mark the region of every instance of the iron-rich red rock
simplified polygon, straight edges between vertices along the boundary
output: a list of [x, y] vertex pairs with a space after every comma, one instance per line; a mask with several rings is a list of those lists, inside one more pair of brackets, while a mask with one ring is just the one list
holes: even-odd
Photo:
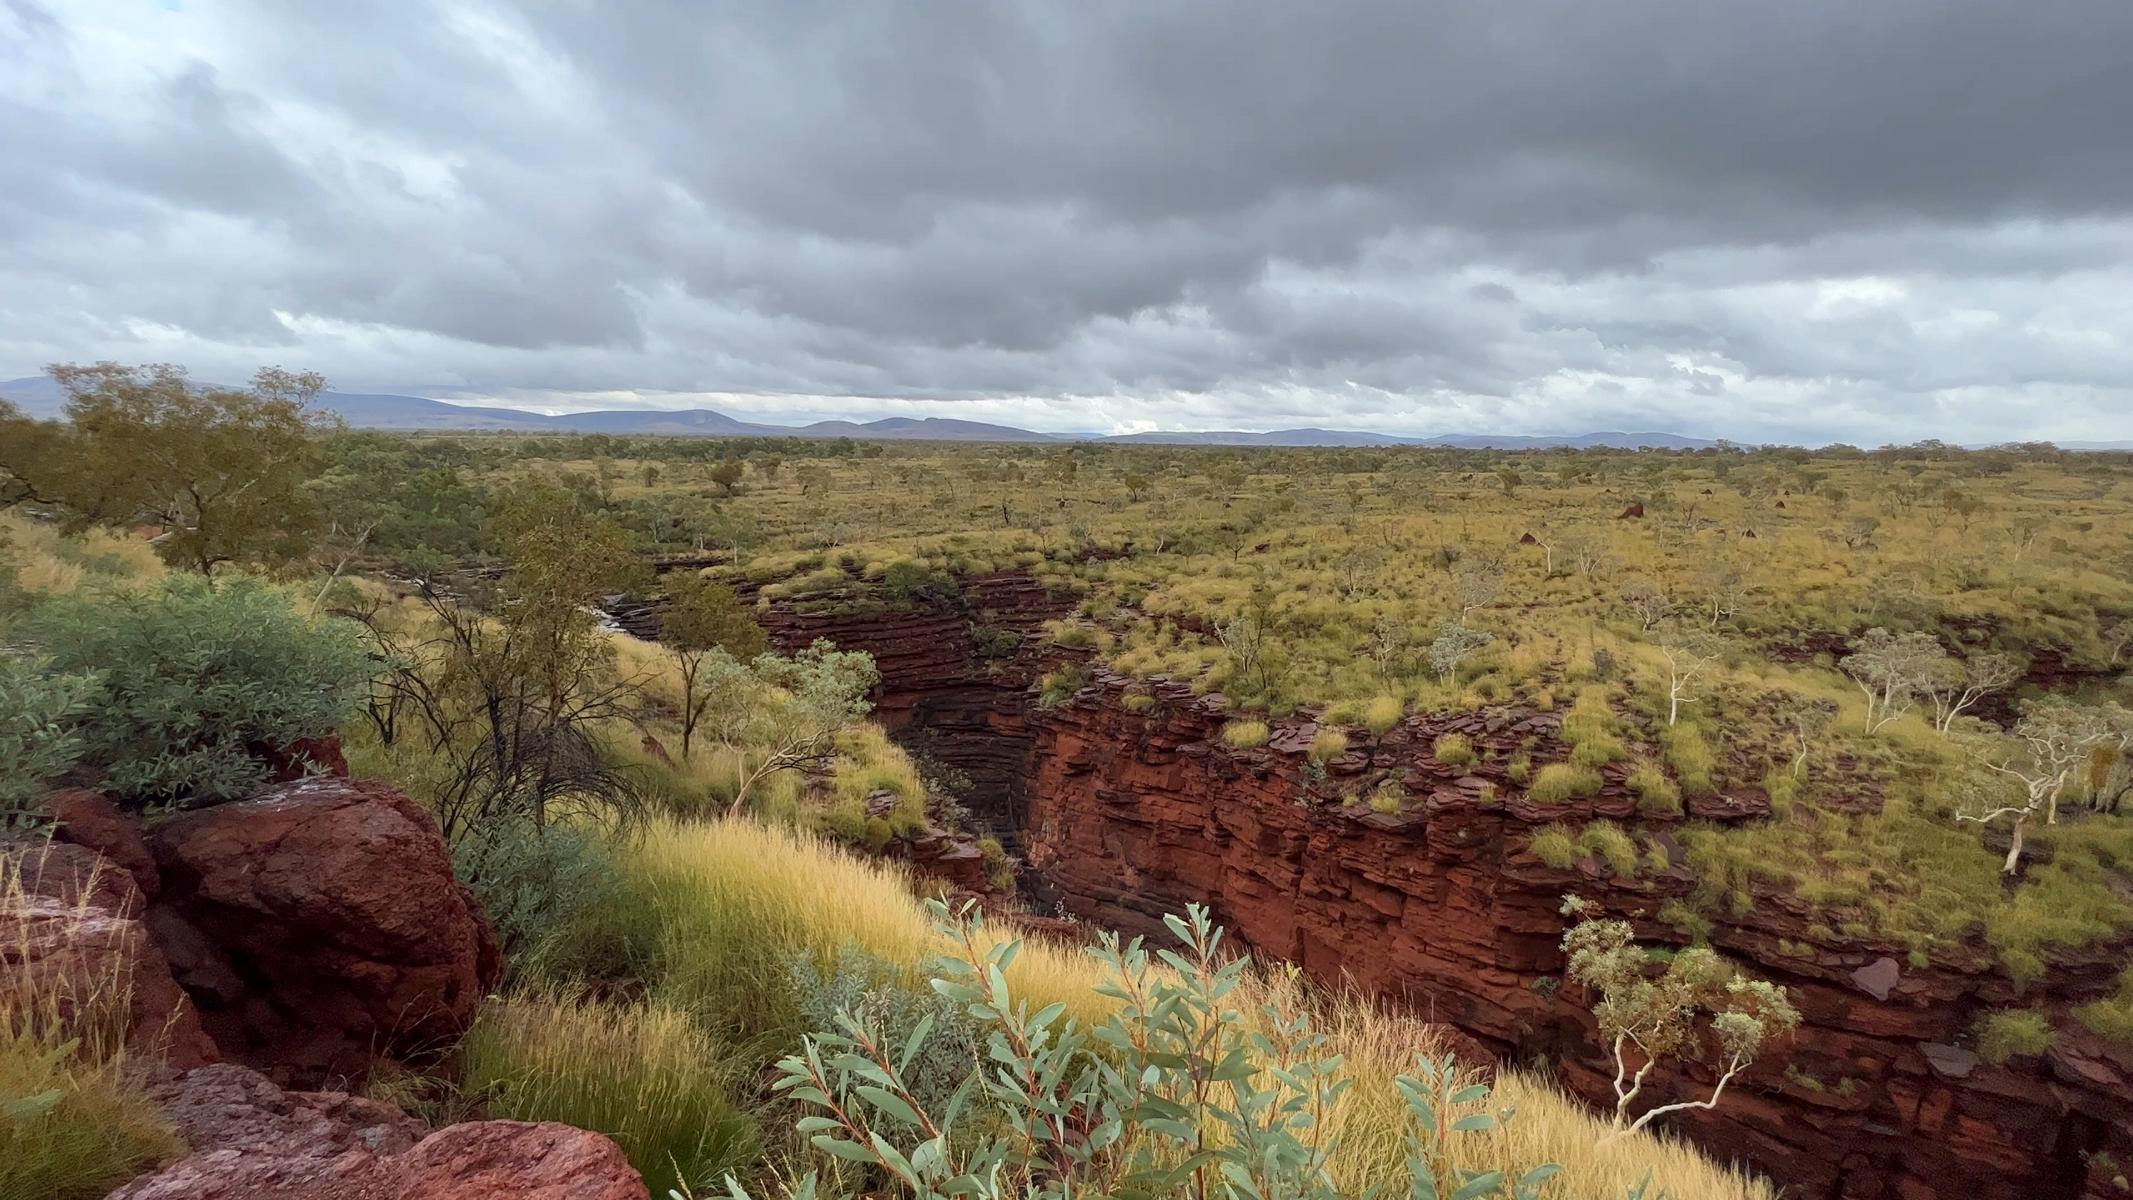
[[81, 847], [55, 843], [10, 848], [12, 861], [0, 873], [23, 882], [0, 897], [0, 997], [11, 1011], [49, 1011], [66, 1025], [85, 1032], [121, 1022], [128, 1051], [143, 1060], [160, 1056], [183, 1068], [212, 1062], [218, 1056], [192, 1004], [173, 978], [168, 964], [138, 918], [139, 896], [129, 876]]
[[[1309, 777], [1300, 756], [1270, 747], [1303, 744], [1301, 720], [1277, 729], [1269, 748], [1239, 753], [1221, 745], [1222, 703], [1159, 680], [1131, 685], [1159, 702], [1145, 713], [1122, 708], [1128, 681], [1103, 677], [1073, 702], [1042, 712], [1028, 704], [1028, 683], [1069, 655], [1026, 635], [1019, 651], [987, 659], [970, 630], [984, 624], [1033, 633], [1054, 606], [1036, 582], [1006, 573], [969, 580], [966, 612], [846, 612], [780, 603], [763, 616], [778, 645], [788, 649], [820, 637], [875, 654], [883, 674], [882, 717], [909, 747], [966, 754], [978, 804], [1032, 864], [1023, 881], [1044, 909], [1056, 902], [1096, 924], [1159, 934], [1158, 915], [1203, 901], [1248, 945], [1432, 1014], [1495, 1053], [1550, 1061], [1565, 1087], [1602, 1096], [1612, 1075], [1581, 989], [1555, 986], [1561, 975], [1559, 895], [1574, 887], [1661, 941], [1680, 936], [1653, 917], [1693, 883], [1682, 868], [1623, 882], [1592, 862], [1554, 871], [1524, 849], [1537, 825], [1610, 817], [1670, 844], [1676, 815], [1642, 815], [1616, 767], [1597, 796], [1561, 805], [1535, 805], [1497, 766], [1533, 737], [1537, 762], [1566, 754], [1554, 715], [1504, 710], [1413, 718]], [[1799, 1200], [1995, 1200], [2110, 1195], [2092, 1163], [2133, 1159], [2133, 1061], [2088, 1053], [1953, 1072], [1951, 1051], [1983, 1009], [2022, 1003], [2054, 1008], [2109, 991], [2128, 948], [2122, 945], [2057, 965], [2051, 985], [2020, 996], [1985, 954], [1943, 949], [1930, 968], [1857, 972], [1904, 949], [1851, 939], [1823, 945], [1810, 933], [1811, 913], [1787, 895], [1762, 892], [1749, 916], [1720, 923], [1710, 936], [1720, 949], [1791, 990], [1807, 1021], [1799, 1036], [1716, 1109], [1670, 1122], [1719, 1156], [1744, 1158], [1772, 1174]], [[1432, 739], [1453, 731], [1494, 753], [1464, 773], [1432, 760]], [[1701, 806], [1707, 819], [1762, 820], [1768, 800], [1745, 791]], [[1400, 811], [1380, 814], [1340, 796], [1382, 778], [1407, 798]], [[1698, 1080], [1661, 1079], [1654, 1102], [1682, 1097]]]
[[130, 876], [142, 895], [151, 898], [161, 889], [153, 854], [147, 847], [138, 819], [122, 812], [108, 797], [89, 789], [68, 788], [47, 793], [43, 804], [54, 823], [53, 840], [90, 849]]
[[296, 1086], [363, 1077], [375, 1056], [414, 1057], [446, 1047], [467, 1027], [481, 999], [497, 979], [499, 962], [487, 924], [468, 892], [453, 879], [448, 852], [431, 817], [403, 795], [382, 783], [317, 777], [274, 787], [256, 799], [178, 815], [153, 826], [148, 835], [163, 881], [149, 918], [179, 980], [193, 996], [207, 1029], [227, 1056]]
[[150, 1088], [192, 1153], [116, 1190], [109, 1200], [582, 1200], [645, 1200], [648, 1191], [614, 1143], [600, 1135], [551, 1123], [477, 1122], [448, 1127], [425, 1137], [421, 1125], [385, 1104], [340, 1093], [287, 1092], [248, 1068], [227, 1064], [165, 1076]]
[[616, 1145], [604, 1136], [556, 1123], [485, 1121], [450, 1126], [432, 1135], [394, 1163], [403, 1178], [402, 1200], [648, 1200], [647, 1187]]

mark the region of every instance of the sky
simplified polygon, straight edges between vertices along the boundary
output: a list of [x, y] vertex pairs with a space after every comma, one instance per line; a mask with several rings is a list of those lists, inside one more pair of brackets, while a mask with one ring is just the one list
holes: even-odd
[[1061, 432], [1324, 426], [1404, 433], [1654, 431], [1759, 442], [2133, 438], [2133, 3], [1989, 0], [1261, 3], [1256, 0], [659, 0], [478, 3], [0, 0], [0, 379], [62, 361], [178, 362], [218, 382], [273, 364], [324, 371], [333, 387], [565, 409], [709, 404], [759, 419], [945, 415]]

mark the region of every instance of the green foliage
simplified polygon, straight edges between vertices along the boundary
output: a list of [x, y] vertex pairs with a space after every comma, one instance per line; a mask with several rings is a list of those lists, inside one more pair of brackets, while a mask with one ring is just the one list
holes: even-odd
[[1625, 880], [1635, 879], [1640, 863], [1640, 856], [1635, 842], [1628, 833], [1612, 822], [1601, 821], [1586, 825], [1577, 840], [1577, 847], [1585, 853], [1595, 855], [1602, 859], [1617, 878]]
[[84, 1060], [80, 1041], [57, 1038], [38, 1027], [44, 1022], [10, 1005], [0, 1007], [0, 1197], [17, 1200], [95, 1200], [182, 1148], [157, 1108], [114, 1061]]
[[2115, 1042], [2133, 1044], [2133, 967], [2129, 967], [2120, 977], [2118, 989], [2114, 995], [2085, 1004], [2075, 1010], [2075, 1016], [2084, 1026], [2102, 1037]]
[[871, 655], [861, 651], [840, 651], [824, 639], [789, 657], [766, 653], [743, 665], [721, 650], [709, 651], [702, 670], [701, 685], [708, 699], [704, 717], [721, 741], [746, 762], [731, 809], [742, 811], [756, 785], [776, 772], [825, 767], [835, 755], [837, 735], [872, 709], [868, 697], [880, 680]]
[[[1250, 1025], [1224, 1002], [1243, 985], [1250, 961], [1221, 951], [1222, 936], [1199, 907], [1165, 923], [1184, 948], [1157, 953], [1107, 934], [1096, 953], [1108, 976], [1097, 990], [1119, 1006], [1103, 1023], [1084, 1029], [1060, 1002], [1038, 1008], [1013, 996], [1006, 977], [1019, 943], [987, 944], [978, 917], [931, 904], [955, 952], [937, 966], [932, 989], [960, 1010], [985, 1052], [944, 1103], [929, 1102], [910, 1077], [935, 1024], [930, 1013], [899, 1037], [862, 1008], [839, 1011], [835, 1029], [809, 1037], [802, 1052], [780, 1061], [777, 1088], [810, 1110], [796, 1126], [819, 1152], [912, 1196], [1008, 1200], [1039, 1194], [1164, 1195], [1183, 1189], [1211, 1195], [1330, 1200], [1346, 1195], [1330, 1172], [1332, 1143], [1318, 1118], [1350, 1087], [1308, 1014], [1277, 999]], [[1488, 1085], [1465, 1082], [1451, 1059], [1425, 1059], [1394, 1084], [1403, 1104], [1408, 1193], [1418, 1200], [1532, 1199], [1560, 1168], [1542, 1163], [1517, 1176], [1460, 1170], [1452, 1163], [1451, 1140], [1496, 1129], [1512, 1113], [1492, 1110]], [[1281, 1070], [1253, 1070], [1253, 1060], [1284, 1064]], [[797, 1194], [815, 1194], [812, 1177]]]
[[0, 655], [0, 836], [27, 830], [37, 823], [34, 803], [49, 782], [77, 762], [83, 746], [77, 726], [100, 682], [95, 675], [52, 675], [41, 662]]
[[452, 846], [454, 876], [473, 890], [495, 929], [507, 964], [520, 973], [548, 961], [559, 939], [568, 937], [576, 915], [612, 899], [621, 885], [602, 840], [571, 824], [551, 823], [544, 828], [526, 819], [507, 819], [472, 828]]
[[2056, 1038], [2048, 1013], [2032, 1009], [2009, 1009], [1990, 1012], [1980, 1018], [1973, 1030], [1978, 1056], [1987, 1063], [2001, 1065], [2017, 1057], [2037, 1057], [2049, 1051]]
[[1404, 714], [1404, 706], [1398, 698], [1390, 695], [1380, 695], [1371, 699], [1365, 708], [1361, 721], [1363, 727], [1374, 736], [1382, 736], [1398, 724]]
[[609, 1003], [588, 997], [528, 994], [489, 1004], [461, 1044], [467, 1090], [483, 1100], [490, 1115], [499, 1119], [558, 1122], [601, 1132], [614, 1139], [657, 1195], [679, 1187], [705, 1194], [734, 1172], [747, 1172], [758, 1157], [760, 1137], [755, 1121], [735, 1099], [717, 1047], [682, 1011], [661, 1005]]
[[1448, 733], [1439, 736], [1433, 742], [1432, 753], [1437, 760], [1447, 766], [1461, 767], [1470, 765], [1477, 761], [1478, 756], [1470, 739], [1461, 734]]
[[1567, 827], [1559, 824], [1552, 824], [1538, 831], [1529, 842], [1528, 849], [1545, 864], [1554, 869], [1567, 869], [1581, 857], [1578, 840]]
[[174, 800], [196, 805], [242, 797], [264, 781], [269, 771], [256, 753], [331, 732], [354, 710], [371, 667], [354, 628], [338, 621], [316, 623], [300, 618], [282, 592], [245, 578], [215, 586], [201, 578], [173, 577], [155, 587], [93, 599], [55, 600], [25, 623], [24, 633], [58, 675], [95, 676], [78, 721], [82, 759], [102, 769], [104, 786], [135, 805]]
[[1241, 720], [1231, 722], [1224, 727], [1220, 735], [1222, 742], [1233, 749], [1244, 750], [1254, 749], [1264, 746], [1269, 739], [1271, 732], [1266, 722], [1255, 720]]
[[1627, 783], [1639, 796], [1638, 812], [1649, 814], [1679, 814], [1683, 808], [1679, 790], [1661, 768], [1651, 762], [1639, 762], [1627, 779]]
[[1528, 789], [1528, 797], [1536, 803], [1553, 805], [1598, 794], [1605, 782], [1598, 770], [1570, 763], [1552, 763], [1541, 767]]
[[[1675, 953], [1655, 972], [1649, 954], [1637, 944], [1629, 922], [1599, 917], [1590, 901], [1566, 895], [1562, 912], [1577, 919], [1562, 938], [1569, 977], [1592, 989], [1601, 998], [1592, 1010], [1603, 1036], [1613, 1041], [1617, 1063], [1614, 1124], [1618, 1132], [1638, 1130], [1660, 1115], [1684, 1107], [1714, 1107], [1730, 1080], [1755, 1061], [1769, 1042], [1792, 1034], [1801, 1020], [1782, 988], [1744, 975], [1708, 948], [1693, 947]], [[1632, 1110], [1654, 1065], [1671, 1058], [1703, 1062], [1718, 1080], [1709, 1102], [1686, 1101], [1655, 1107], [1632, 1119]]]
[[1036, 686], [1036, 703], [1039, 708], [1050, 709], [1066, 703], [1088, 686], [1091, 676], [1086, 665], [1078, 661], [1067, 663], [1041, 677]]
[[1667, 764], [1672, 768], [1681, 793], [1693, 797], [1715, 795], [1717, 790], [1714, 774], [1717, 763], [1700, 727], [1692, 722], [1684, 722], [1661, 731], [1661, 739]]
[[321, 376], [266, 369], [244, 390], [192, 385], [179, 367], [132, 368], [103, 362], [94, 366], [54, 366], [50, 373], [68, 394], [67, 422], [0, 438], [0, 482], [12, 476], [20, 492], [57, 506], [76, 526], [153, 524], [163, 529], [156, 550], [172, 565], [206, 574], [227, 563], [287, 564], [311, 552], [320, 514], [305, 487], [318, 460], [314, 436], [320, 421], [305, 408], [325, 385]]
[[1336, 729], [1323, 729], [1314, 736], [1307, 753], [1308, 761], [1315, 764], [1322, 764], [1338, 758], [1347, 752], [1349, 745], [1349, 739], [1343, 731]]
[[826, 972], [813, 954], [795, 953], [788, 959], [788, 980], [802, 1028], [810, 1030], [837, 1029], [839, 1014], [849, 1013], [893, 1043], [906, 1044], [924, 1021], [930, 1023], [918, 1055], [902, 1067], [903, 1078], [921, 1105], [944, 1106], [963, 1082], [979, 1048], [962, 1007], [930, 990], [914, 990], [902, 969], [853, 944], [840, 947]]

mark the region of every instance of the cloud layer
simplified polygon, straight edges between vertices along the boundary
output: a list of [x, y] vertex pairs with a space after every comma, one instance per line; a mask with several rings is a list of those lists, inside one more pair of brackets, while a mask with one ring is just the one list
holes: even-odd
[[942, 413], [1061, 429], [1331, 425], [1414, 433], [1655, 428], [1744, 439], [2133, 438], [2133, 8], [2113, 0], [2032, 5], [1911, 0], [1735, 6], [1699, 2], [1277, 5], [1217, 0], [938, 0], [930, 3], [304, 4], [0, 1], [0, 291], [0, 374], [85, 358], [184, 361], [202, 376], [239, 377], [265, 361], [322, 369], [342, 388], [503, 397], [555, 406], [682, 403], [699, 394], [762, 415]]

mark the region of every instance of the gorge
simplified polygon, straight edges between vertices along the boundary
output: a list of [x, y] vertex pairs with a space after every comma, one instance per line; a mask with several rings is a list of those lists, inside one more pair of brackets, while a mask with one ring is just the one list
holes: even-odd
[[[1541, 806], [1502, 770], [1504, 753], [1524, 745], [1541, 761], [1562, 752], [1557, 714], [1509, 709], [1415, 716], [1319, 765], [1306, 754], [1318, 727], [1304, 714], [1277, 722], [1265, 746], [1241, 751], [1222, 743], [1223, 702], [1159, 680], [1136, 683], [1084, 666], [1086, 684], [1056, 707], [1038, 707], [1031, 683], [1078, 654], [1046, 640], [1044, 624], [1074, 607], [1037, 578], [1011, 570], [962, 578], [958, 593], [900, 610], [871, 602], [769, 603], [759, 613], [775, 644], [788, 650], [820, 638], [874, 654], [883, 678], [875, 715], [911, 750], [963, 771], [972, 782], [972, 815], [1026, 858], [1025, 886], [1036, 904], [1130, 933], [1160, 932], [1160, 915], [1200, 901], [1259, 954], [1429, 1015], [1505, 1062], [1540, 1063], [1589, 1100], [1605, 1094], [1614, 1068], [1582, 994], [1562, 981], [1560, 897], [1573, 891], [1632, 921], [1650, 942], [1681, 945], [1690, 939], [1657, 913], [1695, 882], [1680, 864], [1620, 880], [1591, 856], [1556, 869], [1528, 851], [1533, 832], [1562, 819], [1609, 818], [1670, 848], [1682, 821], [1746, 822], [1768, 811], [1752, 790], [1692, 801], [1684, 815], [1644, 816], [1616, 766], [1596, 796]], [[1747, 912], [1713, 919], [1709, 944], [1788, 989], [1806, 1021], [1794, 1040], [1756, 1066], [1715, 1110], [1682, 1112], [1668, 1120], [1709, 1152], [1754, 1166], [1798, 1196], [1826, 1200], [2117, 1196], [2111, 1165], [2133, 1151], [2133, 1054], [2075, 1030], [2040, 1058], [1989, 1065], [1961, 1044], [1979, 1013], [2018, 1002], [2058, 1010], [2107, 992], [2126, 957], [2122, 944], [2055, 955], [2048, 982], [2021, 992], [1986, 951], [1957, 947], [1916, 966], [1899, 946], [1817, 931], [1803, 901], [1760, 885]], [[1397, 780], [1404, 802], [1385, 812], [1342, 790], [1362, 777]], [[1454, 732], [1483, 752], [1469, 768], [1437, 762], [1431, 747]], [[1665, 1079], [1667, 1098], [1685, 1098], [1710, 1080]]]

